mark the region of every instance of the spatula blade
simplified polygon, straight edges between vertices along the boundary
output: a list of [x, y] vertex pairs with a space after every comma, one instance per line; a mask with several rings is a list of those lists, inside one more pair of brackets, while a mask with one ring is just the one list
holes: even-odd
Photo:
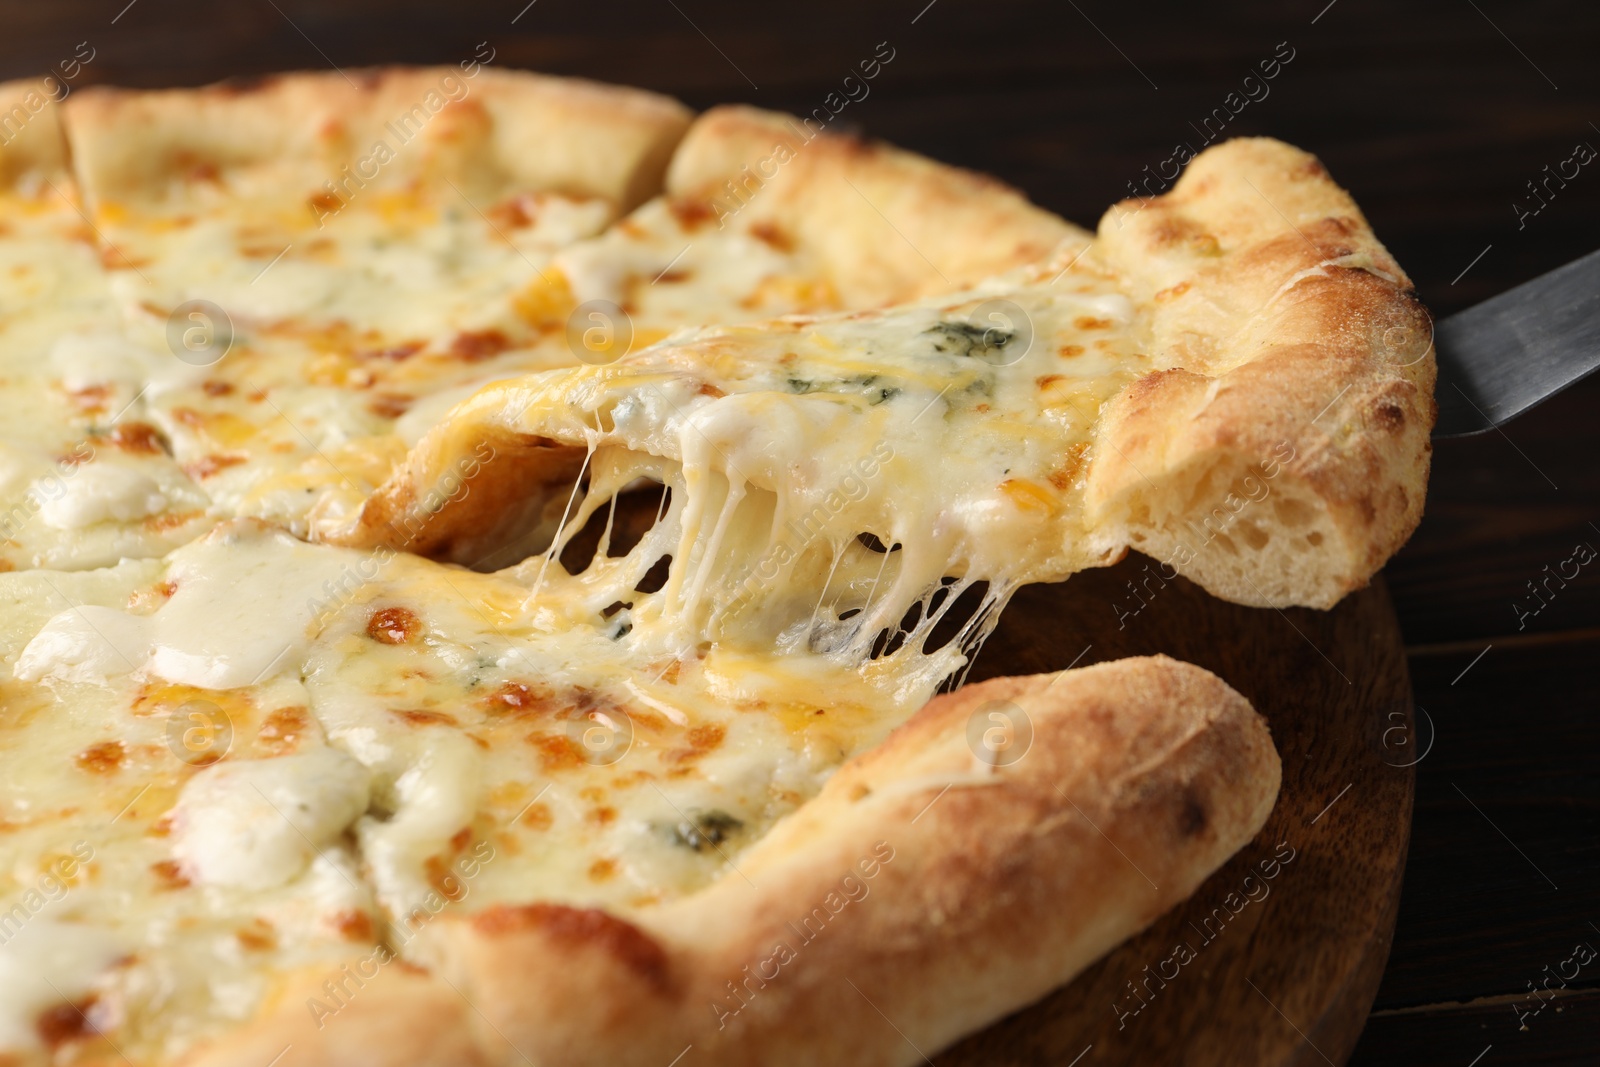
[[1574, 383], [1600, 367], [1600, 254], [1599, 250], [1437, 323], [1434, 337], [1439, 367], [1437, 394], [1439, 417], [1433, 435], [1435, 439], [1477, 434], [1496, 427]]

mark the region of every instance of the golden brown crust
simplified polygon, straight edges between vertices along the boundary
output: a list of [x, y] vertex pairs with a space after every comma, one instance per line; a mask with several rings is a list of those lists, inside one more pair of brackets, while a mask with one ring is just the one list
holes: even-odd
[[60, 81], [46, 79], [25, 79], [0, 83], [0, 184], [13, 185], [30, 173], [43, 175], [56, 181], [65, 169], [66, 149], [61, 127], [59, 97], [63, 90]]
[[1358, 208], [1312, 156], [1274, 140], [1229, 141], [1198, 156], [1169, 195], [1118, 204], [1102, 220], [1095, 249], [1125, 277], [1134, 303], [1151, 309], [1152, 351], [1169, 354], [1179, 368], [1140, 380], [1107, 406], [1087, 489], [1091, 517], [1104, 532], [1163, 561], [1225, 599], [1253, 605], [1328, 607], [1362, 584], [1401, 546], [1420, 520], [1429, 464], [1435, 370], [1429, 317], [1412, 293], [1409, 280], [1372, 233]]
[[[1170, 195], [1116, 206], [1106, 217], [1090, 256], [1116, 276], [1146, 324], [1148, 351], [1170, 369], [1138, 379], [1104, 407], [1084, 491], [1086, 514], [1097, 557], [1109, 563], [1134, 546], [1225, 599], [1253, 605], [1329, 607], [1366, 581], [1402, 544], [1420, 520], [1432, 445], [1434, 363], [1430, 321], [1400, 268], [1377, 241], [1354, 204], [1311, 156], [1276, 141], [1234, 141], [1199, 156]], [[486, 391], [429, 434], [371, 500], [356, 526], [325, 534], [341, 544], [398, 544], [384, 530], [484, 434], [505, 435], [508, 453], [519, 454], [514, 438], [539, 433], [580, 442], [586, 427], [523, 418], [534, 406], [536, 380], [498, 385], [499, 400]], [[439, 538], [475, 537], [497, 514], [488, 497], [429, 518]], [[739, 134], [691, 134], [678, 160], [699, 159], [705, 173], [726, 172], [728, 159], [709, 161], [718, 147], [740, 158]], [[802, 193], [827, 179], [762, 187], [744, 211], [798, 212]], [[842, 181], [845, 149], [817, 141], [785, 166], [794, 176], [807, 158]], [[523, 478], [519, 485], [554, 490], [575, 461], [569, 452], [545, 450], [528, 463], [565, 456], [549, 477]], [[884, 174], [922, 162], [893, 161], [865, 169]], [[887, 247], [842, 227], [863, 249]], [[762, 144], [771, 122], [747, 134], [748, 144]], [[683, 182], [690, 165], [675, 161], [671, 182]], [[723, 123], [753, 123], [742, 110]]]
[[[347, 167], [382, 184], [452, 182], [471, 198], [493, 199], [525, 191], [547, 191], [602, 198], [624, 211], [656, 192], [672, 149], [688, 124], [689, 112], [675, 101], [638, 90], [528, 73], [491, 69], [474, 63], [475, 74], [456, 67], [379, 69], [278, 75], [247, 84], [225, 83], [198, 89], [143, 91], [96, 88], [73, 94], [65, 108], [75, 165], [90, 203], [137, 202], [144, 210], [159, 210], [174, 188], [232, 178], [234, 187], [265, 196], [302, 198], [346, 179]], [[375, 146], [385, 144], [394, 158], [375, 161]]]
[[806, 245], [850, 308], [864, 308], [957, 290], [991, 276], [1043, 260], [1065, 240], [1087, 244], [1090, 234], [1029, 203], [1022, 195], [994, 179], [939, 163], [881, 143], [823, 132], [792, 116], [740, 106], [723, 106], [708, 111], [693, 124], [673, 158], [666, 180], [668, 197], [697, 206], [720, 223], [731, 217], [764, 221]]
[[[1264, 722], [1236, 692], [1202, 669], [1158, 657], [1126, 660], [1053, 676], [997, 679], [935, 699], [881, 746], [849, 762], [814, 799], [739, 857], [724, 878], [698, 894], [624, 918], [556, 905], [493, 909], [473, 917], [451, 916], [428, 930], [431, 955], [443, 975], [470, 997], [492, 1034], [516, 1047], [497, 1062], [659, 1067], [693, 1044], [696, 1062], [710, 1064], [907, 1064], [1059, 985], [1179, 901], [1258, 831], [1275, 801], [1281, 770]], [[994, 701], [1022, 706], [1034, 731], [1027, 754], [1006, 766], [978, 761], [968, 740], [975, 714], [981, 732]]]

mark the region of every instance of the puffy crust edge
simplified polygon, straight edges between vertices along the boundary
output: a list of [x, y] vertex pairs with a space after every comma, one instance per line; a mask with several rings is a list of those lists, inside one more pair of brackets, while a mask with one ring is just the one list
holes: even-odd
[[1243, 138], [1198, 155], [1172, 191], [1158, 198], [1115, 205], [1100, 223], [1096, 252], [1127, 279], [1135, 302], [1151, 309], [1152, 350], [1175, 358], [1178, 368], [1144, 378], [1107, 405], [1088, 482], [1088, 509], [1106, 536], [1141, 549], [1225, 599], [1252, 605], [1332, 607], [1345, 593], [1362, 586], [1407, 539], [1421, 518], [1436, 414], [1431, 319], [1412, 293], [1411, 282], [1376, 238], [1353, 201], [1310, 154], [1273, 140]]
[[793, 236], [819, 258], [834, 285], [854, 308], [903, 301], [950, 291], [1046, 259], [1064, 240], [1086, 246], [1092, 235], [1027, 201], [1019, 192], [990, 177], [952, 167], [882, 143], [814, 129], [814, 122], [744, 106], [721, 106], [705, 112], [690, 128], [667, 170], [666, 191], [671, 198], [700, 207], [721, 226], [731, 217], [748, 215]]
[[[1201, 668], [1158, 657], [1124, 660], [1060, 675], [996, 679], [935, 699], [882, 745], [845, 765], [820, 794], [736, 860], [736, 868], [701, 893], [626, 917], [539, 902], [443, 918], [426, 932], [432, 962], [479, 1012], [482, 1046], [503, 1063], [660, 1067], [693, 1043], [697, 1063], [803, 1065], [824, 1062], [907, 1064], [1059, 986], [1188, 895], [1262, 826], [1276, 799], [1281, 770], [1265, 723], [1239, 694]], [[1023, 707], [1033, 730], [1032, 745], [1021, 759], [1002, 767], [976, 760], [967, 738], [997, 701]]]
[[40, 173], [50, 176], [60, 175], [66, 169], [66, 147], [61, 125], [59, 98], [50, 87], [53, 79], [35, 78], [0, 82], [0, 184], [15, 185], [30, 173]]
[[65, 106], [74, 164], [91, 205], [118, 200], [158, 211], [175, 183], [229, 168], [270, 167], [280, 177], [286, 167], [310, 184], [291, 191], [298, 196], [314, 191], [371, 150], [380, 139], [394, 146], [399, 136], [388, 126], [421, 105], [429, 115], [416, 123], [423, 152], [397, 152], [398, 166], [385, 166], [382, 180], [447, 177], [476, 196], [495, 197], [532, 189], [603, 198], [625, 211], [658, 191], [670, 154], [689, 123], [690, 112], [676, 101], [640, 90], [573, 79], [481, 67], [470, 77], [457, 67], [389, 68], [335, 72], [293, 73], [191, 89], [140, 91], [96, 87], [74, 93]]

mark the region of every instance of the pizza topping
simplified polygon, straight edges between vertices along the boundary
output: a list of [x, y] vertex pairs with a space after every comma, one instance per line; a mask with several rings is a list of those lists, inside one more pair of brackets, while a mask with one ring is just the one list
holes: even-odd
[[103, 775], [114, 773], [127, 762], [127, 749], [123, 742], [115, 740], [95, 744], [81, 751], [75, 758], [76, 765], [89, 773]]
[[0, 1048], [37, 1049], [46, 1035], [60, 1035], [59, 1027], [37, 1025], [47, 1011], [52, 1021], [60, 1017], [52, 1009], [77, 1003], [92, 992], [96, 981], [122, 954], [122, 949], [103, 929], [34, 915], [6, 941], [0, 956]]
[[323, 601], [358, 585], [355, 557], [329, 556], [284, 533], [247, 522], [223, 525], [206, 538], [173, 552], [169, 576], [179, 586], [172, 597], [149, 617], [153, 639], [149, 669], [164, 679], [210, 689], [230, 689], [257, 684], [276, 670], [296, 666]]
[[84, 465], [77, 470], [59, 495], [50, 496], [41, 491], [44, 502], [40, 508], [40, 519], [56, 529], [75, 530], [106, 521], [130, 522], [160, 513], [167, 508], [169, 503], [157, 481], [147, 473], [129, 466], [102, 461]]
[[383, 644], [396, 645], [404, 644], [410, 641], [420, 632], [421, 622], [415, 613], [404, 607], [392, 606], [374, 611], [367, 625], [366, 632], [369, 637]]
[[394, 916], [406, 915], [419, 906], [424, 906], [433, 890], [427, 874], [428, 860], [449, 850], [451, 840], [472, 821], [482, 783], [475, 748], [464, 735], [454, 732], [432, 732], [414, 761], [383, 790], [382, 802], [393, 811], [388, 820], [364, 819], [357, 827], [358, 839], [379, 898]]
[[167, 451], [167, 446], [159, 431], [153, 426], [144, 422], [130, 420], [118, 424], [111, 430], [110, 441], [120, 450], [132, 454], [158, 455]]
[[325, 601], [346, 596], [361, 584], [360, 571], [369, 564], [356, 553], [327, 553], [279, 531], [248, 522], [222, 525], [208, 537], [172, 553], [167, 579], [176, 590], [149, 615], [137, 615], [93, 605], [69, 609], [52, 618], [24, 648], [13, 671], [21, 680], [99, 681], [144, 670], [169, 681], [205, 689], [232, 689], [258, 684], [278, 670], [296, 667]]
[[304, 872], [320, 848], [331, 843], [366, 810], [369, 802], [369, 773], [359, 763], [332, 749], [321, 748], [308, 752], [262, 760], [223, 761], [198, 772], [183, 786], [172, 822], [172, 853], [189, 876], [201, 884], [261, 889], [282, 885]]
[[714, 849], [730, 839], [745, 827], [743, 821], [723, 811], [712, 810], [704, 812], [694, 812], [687, 818], [678, 822], [673, 828], [675, 842], [696, 852]]
[[51, 681], [105, 684], [109, 678], [138, 670], [150, 656], [151, 641], [145, 619], [109, 607], [88, 604], [65, 610], [49, 620], [24, 647], [13, 669], [14, 677], [24, 681]]
[[[608, 367], [548, 375], [515, 395], [517, 431], [581, 443], [590, 456], [555, 545], [523, 566], [536, 597], [578, 595], [595, 611], [614, 603], [626, 604], [624, 632], [634, 648], [673, 652], [687, 637], [822, 656], [867, 670], [888, 686], [928, 686], [950, 673], [983, 635], [1016, 584], [1069, 573], [1104, 554], [1080, 523], [1075, 483], [1060, 476], [1063, 458], [1083, 454], [1101, 403], [1149, 365], [1132, 339], [1137, 328], [1129, 302], [1105, 280], [1070, 290], [1042, 285], [1011, 290], [998, 314], [993, 300], [977, 296], [859, 316], [777, 322], [754, 332], [726, 326]], [[578, 560], [575, 586], [549, 565], [596, 515], [641, 475], [664, 482], [672, 493], [657, 522], [626, 555]], [[1064, 339], [1090, 330], [1111, 335], [1113, 348], [1066, 371], [1052, 360], [1049, 377], [1055, 406], [1039, 410], [1039, 370]], [[676, 560], [659, 594], [640, 595], [641, 576], [666, 555]], [[492, 407], [492, 389], [456, 412], [463, 422]], [[947, 618], [957, 632], [942, 643], [928, 640]], [[1055, 516], [1055, 531], [1039, 536], [1040, 515]], [[896, 550], [875, 553], [862, 535]], [[982, 588], [976, 606], [961, 594]]]

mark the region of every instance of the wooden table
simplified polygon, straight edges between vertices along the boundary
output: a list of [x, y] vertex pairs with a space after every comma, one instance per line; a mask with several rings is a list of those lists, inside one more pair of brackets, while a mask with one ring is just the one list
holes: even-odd
[[[1176, 5], [1173, 13], [1107, 0], [1032, 5], [1008, 0], [819, 0], [785, 7], [731, 0], [503, 0], [493, 3], [134, 0], [0, 2], [0, 76], [33, 74], [93, 51], [74, 84], [178, 85], [293, 67], [462, 60], [487, 41], [498, 63], [649, 86], [701, 107], [728, 100], [809, 112], [884, 41], [895, 57], [840, 119], [917, 151], [1000, 175], [1062, 215], [1088, 223], [1179, 142], [1202, 143], [1204, 119], [1233, 92], [1258, 96], [1227, 121], [1225, 134], [1272, 134], [1316, 151], [1356, 197], [1436, 314], [1448, 314], [1600, 246], [1600, 160], [1537, 202], [1525, 186], [1570, 157], [1578, 141], [1600, 147], [1600, 5], [1534, 0], [1314, 0]], [[1439, 445], [1424, 525], [1386, 572], [1407, 642], [1421, 720], [1433, 723], [1433, 744], [1419, 765], [1416, 815], [1397, 935], [1371, 1020], [1352, 1064], [1594, 1064], [1600, 1039], [1600, 959], [1547, 999], [1529, 999], [1529, 986], [1559, 972], [1581, 941], [1600, 948], [1600, 780], [1594, 671], [1600, 660], [1600, 564], [1586, 567], [1534, 615], [1527, 585], [1568, 559], [1581, 541], [1600, 547], [1600, 379], [1521, 418], [1500, 434]], [[1281, 64], [1269, 83], [1243, 81], [1276, 54]]]

